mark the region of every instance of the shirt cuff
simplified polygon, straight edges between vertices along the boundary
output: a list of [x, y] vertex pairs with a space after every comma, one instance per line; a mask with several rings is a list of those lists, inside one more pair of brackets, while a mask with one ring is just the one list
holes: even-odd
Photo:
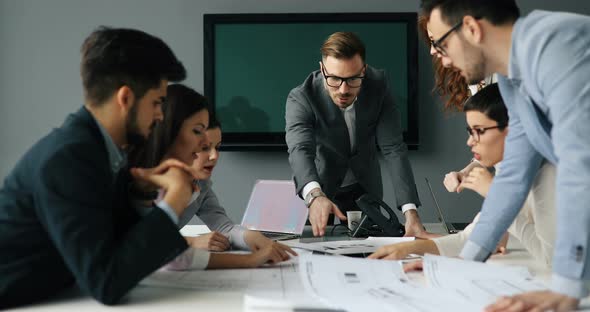
[[245, 241], [244, 237], [246, 233], [248, 230], [238, 225], [235, 225], [230, 232], [230, 244], [238, 249], [245, 250], [250, 250], [250, 248]]
[[417, 206], [413, 203], [410, 203], [402, 205], [401, 210], [402, 210], [402, 214], [406, 214], [404, 213], [410, 210], [417, 210]]
[[204, 250], [192, 248], [189, 248], [193, 250], [193, 257], [190, 269], [197, 270], [202, 270], [206, 269], [209, 263], [210, 257], [210, 252]]
[[469, 239], [465, 244], [460, 254], [460, 257], [466, 260], [478, 261], [483, 262], [487, 260], [491, 254], [491, 253], [487, 251], [477, 244], [473, 242]]
[[302, 191], [302, 198], [305, 200], [310, 191], [316, 188], [321, 188], [320, 184], [316, 181], [311, 181], [305, 185]]
[[551, 290], [558, 293], [574, 298], [581, 299], [585, 297], [589, 294], [590, 280], [586, 280], [572, 279], [554, 273], [552, 276], [551, 285]]
[[177, 225], [179, 220], [178, 216], [177, 215], [170, 205], [168, 204], [163, 200], [162, 200], [157, 203], [156, 202], [156, 206], [164, 211], [170, 218], [173, 223]]

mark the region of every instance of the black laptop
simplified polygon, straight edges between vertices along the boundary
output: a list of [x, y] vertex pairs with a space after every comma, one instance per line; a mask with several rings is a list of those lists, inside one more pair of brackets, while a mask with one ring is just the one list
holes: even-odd
[[443, 212], [440, 206], [439, 205], [429, 181], [426, 177], [425, 180], [433, 200], [435, 205], [436, 211], [439, 217], [440, 218], [438, 218], [446, 232], [450, 234], [454, 234], [457, 233], [465, 228], [469, 223], [454, 223], [446, 222]]

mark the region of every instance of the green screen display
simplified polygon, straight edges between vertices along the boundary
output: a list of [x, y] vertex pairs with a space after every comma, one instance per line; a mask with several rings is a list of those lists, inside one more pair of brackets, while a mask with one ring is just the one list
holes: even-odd
[[[404, 14], [405, 19], [387, 19], [380, 21], [312, 21], [308, 22], [296, 21], [259, 21], [264, 15], [255, 15], [257, 21], [242, 22], [244, 15], [232, 15], [239, 18], [230, 22], [211, 23], [214, 18], [209, 17], [209, 39], [205, 42], [214, 46], [206, 48], [206, 60], [213, 64], [205, 64], [206, 72], [206, 95], [214, 100], [215, 114], [222, 124], [225, 138], [241, 138], [245, 142], [253, 138], [264, 140], [266, 134], [280, 139], [285, 130], [285, 106], [287, 96], [291, 89], [301, 84], [312, 71], [319, 69], [319, 63], [321, 59], [320, 48], [325, 39], [331, 34], [338, 31], [354, 31], [366, 45], [366, 63], [375, 68], [386, 70], [392, 94], [402, 117], [402, 128], [407, 132], [412, 113], [409, 109], [412, 88], [411, 71], [415, 70], [415, 64], [409, 63], [409, 53], [416, 51], [408, 47], [410, 34], [415, 33], [415, 14], [408, 19], [408, 14]], [[292, 19], [298, 14], [290, 14], [288, 19]], [[207, 68], [212, 72], [207, 75]], [[268, 15], [277, 17], [276, 13]]]

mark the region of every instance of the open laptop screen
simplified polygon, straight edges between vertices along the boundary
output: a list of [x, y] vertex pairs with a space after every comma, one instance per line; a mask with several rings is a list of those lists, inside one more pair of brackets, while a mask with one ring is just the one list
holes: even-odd
[[252, 230], [284, 233], [301, 234], [303, 231], [307, 217], [308, 210], [302, 199], [296, 195], [294, 181], [286, 180], [258, 180], [255, 184], [248, 203], [242, 222], [242, 226]]
[[469, 223], [452, 223], [446, 222], [443, 212], [440, 206], [429, 181], [426, 177], [425, 180], [432, 198], [435, 205], [436, 211], [439, 217], [439, 220], [447, 233], [452, 234], [454, 234], [464, 229]]

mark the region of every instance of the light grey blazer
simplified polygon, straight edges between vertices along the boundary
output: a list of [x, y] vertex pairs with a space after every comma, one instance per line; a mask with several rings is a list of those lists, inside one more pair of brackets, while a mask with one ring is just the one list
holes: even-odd
[[328, 197], [332, 197], [341, 184], [349, 166], [360, 185], [368, 192], [382, 199], [383, 190], [381, 173], [378, 156], [378, 152], [382, 153], [387, 169], [391, 176], [398, 208], [408, 203], [420, 204], [410, 163], [407, 156], [407, 147], [403, 141], [399, 111], [395, 105], [383, 71], [374, 69], [369, 66], [366, 71], [366, 76], [355, 104], [356, 122], [356, 150], [351, 152], [348, 130], [342, 112], [333, 102], [324, 87], [324, 78], [319, 70], [310, 74], [304, 82], [289, 93], [286, 103], [286, 141], [288, 146], [289, 160], [294, 176], [297, 194], [301, 195], [302, 188], [311, 181], [318, 181]]
[[232, 246], [242, 249], [249, 249], [243, 238], [244, 234], [247, 229], [234, 223], [227, 215], [225, 209], [220, 205], [217, 197], [212, 188], [212, 182], [209, 180], [202, 180], [198, 182], [200, 189], [199, 196], [186, 208], [179, 218], [178, 226], [181, 228], [187, 224], [195, 215], [208, 226], [210, 230], [219, 232], [229, 237]]
[[590, 279], [590, 257], [588, 244], [590, 239], [590, 17], [576, 14], [534, 11], [527, 16], [518, 19], [513, 28], [508, 77], [499, 76], [499, 87], [510, 117], [508, 134], [500, 173], [495, 177], [482, 209], [481, 216], [461, 254], [466, 259], [485, 260], [493, 250], [502, 235], [515, 218], [524, 202], [533, 180], [544, 158], [557, 167], [556, 188], [557, 230], [553, 261], [553, 275], [551, 287], [554, 291], [578, 298], [588, 295], [587, 283]]

